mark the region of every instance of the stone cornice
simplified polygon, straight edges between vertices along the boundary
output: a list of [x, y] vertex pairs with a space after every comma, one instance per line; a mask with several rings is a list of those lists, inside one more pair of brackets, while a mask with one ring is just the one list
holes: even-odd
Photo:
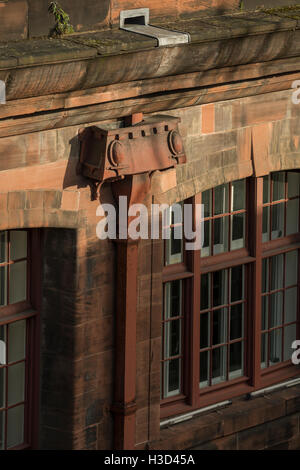
[[116, 30], [69, 36], [62, 39], [40, 39], [0, 44], [0, 78], [7, 83], [7, 101], [94, 88], [101, 86], [189, 73], [201, 72], [231, 66], [239, 66], [244, 64], [259, 63], [300, 56], [300, 26], [297, 17], [271, 15], [260, 12], [234, 14], [218, 17], [209, 17], [195, 20], [162, 25], [182, 31], [189, 31], [191, 38], [191, 44], [155, 48], [155, 40], [131, 33]]

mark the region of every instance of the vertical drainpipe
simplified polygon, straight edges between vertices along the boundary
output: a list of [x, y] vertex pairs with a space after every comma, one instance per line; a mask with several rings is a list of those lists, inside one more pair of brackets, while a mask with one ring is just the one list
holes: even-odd
[[[125, 120], [125, 127], [118, 130], [110, 130], [94, 126], [80, 130], [79, 137], [81, 143], [80, 158], [77, 169], [78, 173], [90, 179], [92, 194], [92, 199], [96, 199], [99, 189], [104, 181], [110, 181], [117, 208], [119, 208], [119, 196], [127, 196], [127, 209], [134, 204], [142, 204], [151, 189], [150, 173], [175, 167], [179, 163], [186, 163], [186, 158], [178, 127], [180, 119], [175, 117], [160, 115], [143, 120], [142, 112], [131, 116]], [[137, 291], [138, 256], [139, 241], [130, 238], [127, 230], [127, 238], [123, 239], [120, 235], [116, 241], [117, 249], [116, 310], [115, 323], [116, 327], [115, 338], [115, 368], [113, 404], [111, 410], [114, 415], [114, 450], [131, 450], [135, 449], [136, 407], [136, 339], [137, 305], [138, 300]], [[127, 215], [127, 228], [133, 218]], [[98, 159], [94, 160], [98, 152]]]
[[[136, 397], [136, 332], [137, 310], [137, 284], [139, 240], [132, 240], [127, 234], [127, 239], [117, 239], [117, 272], [116, 305], [115, 363], [115, 374], [114, 403], [112, 409], [114, 416], [114, 448], [118, 450], [132, 450], [135, 446]], [[134, 175], [120, 181], [115, 182], [112, 186], [113, 194], [118, 204], [119, 196], [127, 196], [128, 208], [133, 204], [142, 202], [150, 189], [150, 180], [148, 172], [138, 175]], [[128, 126], [133, 125], [142, 120], [142, 114], [132, 116], [125, 124]], [[127, 227], [130, 223], [130, 217], [127, 217]]]

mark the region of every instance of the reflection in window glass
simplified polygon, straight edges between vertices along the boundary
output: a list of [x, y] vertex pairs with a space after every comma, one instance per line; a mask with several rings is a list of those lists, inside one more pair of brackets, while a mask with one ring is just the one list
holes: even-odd
[[[265, 242], [298, 233], [299, 229], [299, 173], [293, 172], [279, 172], [263, 178], [263, 220], [262, 241]], [[271, 192], [271, 199], [269, 196]]]
[[299, 189], [300, 187], [300, 173], [298, 172], [289, 172], [287, 173], [288, 189], [288, 198], [296, 197], [300, 195]]
[[227, 338], [227, 308], [221, 308], [223, 309], [215, 310], [213, 313], [213, 345], [216, 345], [221, 344], [226, 342]]
[[295, 341], [296, 335], [296, 324], [291, 324], [293, 325], [289, 325], [284, 328], [284, 361], [290, 360], [294, 351], [295, 350], [291, 347], [293, 342]]
[[231, 306], [230, 313], [230, 340], [240, 339], [243, 335], [244, 327], [244, 304], [242, 303], [238, 303], [238, 304]]
[[[200, 328], [200, 388], [204, 388], [210, 386], [220, 383], [226, 380], [230, 380], [244, 375], [245, 308], [245, 266], [237, 266], [232, 268], [220, 270], [207, 274], [201, 274], [201, 298]], [[212, 297], [212, 304], [208, 301]]]
[[299, 218], [299, 199], [292, 199], [286, 203], [286, 235], [290, 235], [298, 232]]
[[271, 265], [272, 263], [271, 272], [271, 290], [275, 290], [283, 287], [283, 255], [281, 254], [271, 258]]
[[245, 213], [238, 213], [240, 214], [236, 214], [232, 215], [232, 219], [231, 224], [232, 222], [231, 241], [231, 250], [243, 248], [245, 244]]
[[0, 267], [0, 306], [5, 306], [7, 303], [7, 266], [2, 266], [4, 267]]
[[210, 275], [208, 274], [203, 274], [201, 277], [201, 294], [200, 298], [201, 302], [201, 310], [205, 310], [209, 308], [210, 306], [210, 298], [209, 294], [210, 290]]
[[11, 363], [19, 361], [25, 358], [26, 331], [26, 320], [22, 320], [15, 322], [8, 325], [9, 340], [8, 357], [8, 362]]
[[15, 260], [22, 259], [27, 257], [27, 232], [23, 230], [18, 230], [16, 231], [10, 231], [10, 256], [11, 260]]
[[272, 221], [272, 231], [271, 236], [272, 240], [275, 239], [280, 238], [284, 236], [284, 215], [285, 203], [281, 203], [271, 206], [272, 215], [271, 213]]
[[274, 365], [277, 364], [282, 361], [282, 329], [274, 329], [276, 330], [271, 330], [270, 335], [270, 365]]
[[265, 242], [269, 240], [269, 236], [270, 218], [270, 207], [268, 206], [263, 208], [262, 228], [262, 242]]
[[212, 385], [222, 382], [226, 380], [226, 367], [227, 347], [225, 346], [221, 346], [223, 347], [217, 348], [212, 350]]
[[229, 365], [230, 363], [229, 372], [229, 378], [231, 379], [235, 378], [240, 377], [243, 375], [243, 343], [241, 342], [235, 342], [230, 345], [230, 358]]
[[200, 389], [209, 385], [209, 380], [210, 360], [210, 356], [209, 351], [204, 351], [200, 353]]
[[5, 445], [5, 413], [4, 411], [0, 411], [0, 450], [3, 450]]
[[10, 409], [7, 412], [7, 447], [10, 448], [18, 445], [23, 443], [24, 437], [24, 404]]
[[211, 190], [207, 190], [202, 193], [202, 203], [204, 206], [204, 217], [211, 217], [212, 213], [212, 192]]
[[[261, 338], [262, 358], [261, 368], [268, 367], [290, 359], [291, 358], [290, 351], [291, 344], [296, 338], [298, 294], [298, 250], [294, 250], [289, 252], [274, 256], [263, 260], [262, 269], [262, 323], [261, 325], [263, 334]], [[270, 286], [268, 286], [268, 279], [270, 279]]]
[[298, 270], [298, 252], [297, 250], [293, 250], [293, 251], [286, 253], [285, 258], [286, 262], [285, 271], [285, 286], [287, 287], [292, 286], [297, 284]]
[[[16, 321], [12, 315], [22, 314], [23, 318], [29, 313], [23, 305], [15, 305], [12, 309], [10, 305], [27, 300], [28, 234], [27, 230], [13, 230], [0, 233], [0, 257], [2, 264], [0, 268], [0, 305], [2, 309], [2, 318], [6, 319], [7, 323], [0, 326], [0, 449], [9, 449], [24, 443], [25, 415], [25, 406], [28, 397], [25, 397], [25, 376], [27, 372], [27, 363], [32, 368], [27, 349], [27, 324], [33, 320], [24, 319]], [[26, 409], [26, 413], [31, 413], [30, 409]], [[30, 311], [30, 315], [34, 316], [34, 312]]]
[[227, 270], [221, 270], [213, 273], [213, 306], [217, 306], [226, 304], [227, 302]]
[[269, 203], [270, 201], [270, 176], [268, 175], [263, 177], [263, 203]]
[[296, 286], [295, 288], [291, 288], [286, 290], [285, 293], [285, 303], [284, 307], [285, 317], [285, 323], [296, 322], [297, 318], [297, 295], [298, 289]]
[[14, 263], [10, 267], [10, 272], [9, 295], [9, 303], [12, 304], [22, 301], [26, 300], [27, 296], [27, 261], [22, 261]]
[[281, 200], [285, 198], [285, 172], [278, 172], [272, 174], [272, 184], [273, 188], [272, 193], [272, 200], [275, 201]]
[[165, 306], [163, 315], [162, 342], [163, 347], [162, 366], [162, 396], [166, 397], [175, 395], [181, 392], [181, 370], [182, 356], [182, 329], [183, 325], [182, 308], [182, 280], [175, 281], [167, 282], [165, 285]]
[[20, 362], [20, 363], [13, 365], [8, 368], [8, 406], [14, 405], [21, 402], [25, 399], [25, 362]]
[[224, 217], [218, 218], [214, 220], [214, 247], [213, 245], [214, 254], [217, 254], [222, 253], [228, 251], [228, 236], [229, 218], [230, 217], [226, 216]]
[[3, 263], [7, 261], [7, 232], [0, 232], [0, 263]]
[[167, 224], [170, 228], [170, 238], [166, 238], [165, 243], [165, 264], [167, 265], [179, 263], [183, 261], [183, 204], [175, 204], [168, 209], [167, 210]]
[[202, 193], [202, 204], [204, 204], [204, 242], [201, 251], [201, 257], [205, 257], [224, 253], [245, 247], [246, 219], [246, 180], [242, 179], [226, 184], [221, 185]]
[[214, 189], [214, 215], [218, 215], [223, 214], [228, 212], [228, 184], [224, 185], [221, 185], [215, 188]]
[[236, 211], [241, 210], [246, 208], [245, 205], [246, 203], [245, 198], [246, 194], [245, 187], [245, 181], [243, 178], [242, 180], [238, 180], [233, 182], [232, 185], [232, 211]]

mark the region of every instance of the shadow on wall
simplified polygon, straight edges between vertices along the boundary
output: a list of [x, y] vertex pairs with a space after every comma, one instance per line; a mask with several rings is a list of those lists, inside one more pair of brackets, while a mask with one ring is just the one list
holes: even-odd
[[73, 394], [74, 363], [76, 307], [75, 308], [76, 280], [76, 230], [50, 228], [43, 231], [43, 277], [41, 327], [41, 363], [40, 406], [41, 410], [40, 423], [40, 445], [42, 449], [72, 449], [72, 430], [73, 404], [70, 398]]

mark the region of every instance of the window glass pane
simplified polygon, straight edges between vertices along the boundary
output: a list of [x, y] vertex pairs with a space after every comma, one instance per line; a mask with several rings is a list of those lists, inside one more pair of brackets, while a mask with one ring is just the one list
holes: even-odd
[[261, 335], [261, 367], [264, 368], [267, 366], [267, 349], [268, 345], [267, 338], [267, 333]]
[[295, 350], [291, 348], [293, 342], [297, 339], [296, 336], [296, 324], [292, 324], [284, 328], [284, 361], [289, 360], [290, 360], [294, 351]]
[[6, 325], [1, 325], [0, 328], [0, 365], [5, 365], [6, 363]]
[[282, 361], [282, 329], [277, 329], [270, 332], [270, 365], [274, 365]]
[[206, 347], [210, 346], [210, 313], [204, 313], [200, 315], [200, 349], [206, 348]]
[[213, 306], [223, 305], [227, 303], [227, 270], [219, 270], [221, 271], [217, 271], [212, 274], [213, 278]]
[[232, 215], [232, 220], [231, 241], [231, 250], [243, 248], [245, 245], [245, 213], [240, 213], [242, 214], [236, 214]]
[[179, 355], [181, 351], [181, 320], [174, 320], [165, 323], [165, 358], [169, 358], [173, 356]]
[[297, 287], [285, 290], [285, 323], [296, 321], [297, 317]]
[[285, 172], [280, 172], [272, 174], [273, 189], [272, 194], [272, 200], [275, 201], [280, 200], [285, 198]]
[[204, 203], [204, 217], [211, 217], [212, 213], [211, 207], [212, 205], [211, 200], [212, 202], [212, 190], [209, 190], [202, 192], [202, 195], [201, 200], [203, 205]]
[[6, 397], [5, 399], [6, 379], [6, 368], [0, 368], [0, 408], [4, 408], [5, 407], [5, 403]]
[[24, 439], [24, 406], [22, 405], [9, 409], [7, 412], [7, 447], [13, 447], [17, 445], [22, 444]]
[[275, 239], [279, 238], [284, 236], [284, 209], [285, 205], [284, 203], [281, 203], [271, 206], [272, 214], [272, 231], [271, 236], [272, 240]]
[[244, 179], [242, 180], [234, 181], [232, 184], [232, 210], [235, 211], [245, 209], [245, 181]]
[[201, 277], [201, 293], [200, 297], [201, 303], [201, 310], [209, 309], [210, 305], [210, 275], [208, 274], [202, 274]]
[[208, 221], [204, 221], [204, 239], [203, 244], [201, 248], [201, 257], [203, 257], [210, 256], [211, 252], [211, 220], [206, 220]]
[[175, 229], [171, 228], [171, 234], [170, 239], [166, 239], [165, 243], [166, 251], [166, 265], [174, 264], [182, 262], [182, 240], [176, 239], [173, 238], [174, 234], [174, 230]]
[[242, 300], [244, 297], [244, 271], [243, 266], [237, 266], [232, 268], [231, 269], [231, 302], [236, 302], [234, 301]]
[[298, 272], [298, 252], [297, 250], [286, 253], [286, 259], [285, 264], [286, 262], [285, 271], [285, 285], [286, 287], [294, 285], [298, 284], [297, 283], [298, 275], [297, 270]]
[[2, 450], [4, 449], [5, 441], [5, 413], [4, 411], [0, 411], [0, 450]]
[[227, 341], [227, 308], [222, 308], [222, 309], [214, 311], [213, 314], [213, 345], [216, 345], [221, 344]]
[[300, 173], [296, 172], [289, 172], [287, 173], [288, 189], [288, 198], [299, 196], [299, 191]]
[[21, 320], [8, 325], [9, 338], [8, 359], [9, 363], [15, 362], [21, 360], [25, 358], [25, 354], [26, 332], [26, 320]]
[[239, 377], [243, 375], [243, 342], [238, 342], [230, 345], [229, 372], [229, 378], [232, 379]]
[[269, 276], [268, 278], [269, 273], [268, 269], [269, 261], [266, 257], [262, 261], [262, 293], [264, 293], [268, 291], [269, 284], [268, 279], [269, 281]]
[[22, 301], [26, 300], [27, 296], [27, 261], [21, 261], [14, 264], [10, 266], [10, 273], [9, 296], [9, 303], [11, 304]]
[[7, 260], [7, 232], [0, 232], [0, 263], [6, 262]]
[[271, 290], [275, 290], [283, 287], [283, 255], [281, 254], [282, 255], [278, 255], [271, 258]]
[[0, 267], [0, 306], [4, 306], [7, 305], [7, 266], [2, 266], [4, 267]]
[[212, 350], [212, 384], [220, 383], [221, 382], [226, 380], [226, 368], [227, 346], [223, 346], [219, 348], [217, 348]]
[[27, 231], [10, 231], [10, 258], [11, 260], [15, 260], [28, 257], [27, 256]]
[[263, 177], [263, 203], [269, 203], [270, 201], [270, 176], [268, 175]]
[[270, 295], [270, 328], [281, 325], [283, 323], [282, 318], [282, 314], [283, 308], [282, 310], [283, 302], [283, 293], [282, 291]]
[[265, 242], [269, 240], [269, 233], [270, 215], [270, 208], [268, 205], [267, 207], [263, 207], [262, 229], [262, 242]]
[[169, 396], [172, 395], [176, 394], [180, 392], [180, 359], [175, 359], [165, 363], [168, 373], [166, 383], [168, 387], [168, 392], [167, 392]]
[[176, 317], [181, 315], [181, 285], [182, 281], [178, 280], [170, 282], [165, 285], [166, 298], [165, 302], [166, 302], [165, 310], [165, 319], [169, 318]]
[[286, 235], [290, 235], [298, 232], [299, 220], [299, 199], [294, 199], [287, 202], [286, 224]]
[[243, 337], [244, 326], [244, 304], [239, 304], [231, 306], [230, 321], [230, 340], [238, 339], [239, 338]]
[[261, 328], [262, 330], [266, 330], [268, 327], [268, 296], [263, 296], [262, 299], [262, 311], [261, 316], [262, 314], [261, 321]]
[[226, 216], [225, 217], [221, 217], [214, 220], [214, 245], [213, 249], [215, 255], [221, 253], [228, 251], [228, 224], [229, 218], [230, 217]]
[[221, 185], [215, 188], [214, 191], [214, 215], [218, 215], [220, 214], [227, 213], [228, 211], [228, 184], [224, 184], [226, 185]]
[[182, 239], [175, 238], [175, 234], [173, 226], [171, 229], [170, 250], [171, 257], [174, 257], [174, 255], [178, 255], [178, 261], [176, 262], [180, 262], [182, 259], [181, 253], [182, 251]]
[[8, 367], [8, 406], [10, 406], [18, 403], [24, 401], [25, 391], [25, 364], [26, 363], [22, 362], [15, 365]]
[[209, 382], [209, 351], [205, 351], [200, 353], [200, 387], [203, 387], [208, 386]]

